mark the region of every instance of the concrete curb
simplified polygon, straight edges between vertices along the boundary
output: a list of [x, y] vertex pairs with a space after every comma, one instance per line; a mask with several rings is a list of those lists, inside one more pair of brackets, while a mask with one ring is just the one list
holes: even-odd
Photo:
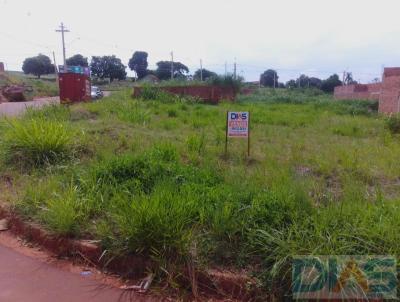
[[[140, 278], [145, 276], [147, 269], [150, 265], [150, 261], [138, 256], [130, 256], [122, 258], [107, 260], [102, 256], [104, 252], [101, 247], [92, 240], [77, 240], [59, 236], [55, 236], [42, 228], [37, 224], [25, 221], [8, 206], [4, 204], [0, 204], [0, 219], [7, 218], [9, 230], [14, 234], [23, 237], [29, 241], [39, 245], [57, 256], [76, 257], [80, 257], [94, 266], [108, 269], [106, 270], [130, 278]], [[248, 276], [244, 274], [213, 269], [211, 270], [196, 272], [197, 285], [199, 290], [202, 294], [227, 298], [238, 299], [241, 301], [252, 301], [259, 291], [256, 286], [256, 281]]]

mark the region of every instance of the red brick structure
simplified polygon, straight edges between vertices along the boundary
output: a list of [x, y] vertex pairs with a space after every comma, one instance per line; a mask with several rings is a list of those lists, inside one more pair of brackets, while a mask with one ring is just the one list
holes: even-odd
[[385, 68], [382, 80], [382, 83], [368, 84], [360, 84], [335, 87], [334, 94], [334, 98], [338, 100], [353, 100], [358, 99], [375, 100], [379, 100], [379, 113], [394, 114], [400, 113], [400, 67], [392, 67], [390, 68]]
[[[233, 88], [228, 87], [210, 86], [169, 86], [165, 87], [156, 87], [169, 93], [178, 95], [183, 96], [188, 96], [197, 97], [207, 102], [212, 103], [217, 103], [221, 100], [224, 99], [232, 101], [235, 99], [236, 94]], [[138, 97], [141, 95], [143, 88], [141, 87], [134, 87], [133, 97]]]
[[0, 73], [4, 73], [5, 72], [4, 63], [2, 62], [0, 62]]
[[380, 95], [381, 91], [381, 83], [375, 83], [373, 84], [359, 84], [340, 86], [335, 87], [334, 91], [334, 95], [335, 99], [340, 100], [353, 100], [357, 99], [374, 100], [379, 100]]
[[379, 100], [379, 112], [387, 114], [398, 113], [400, 112], [400, 67], [394, 68], [385, 68], [384, 71], [382, 86], [381, 94]]

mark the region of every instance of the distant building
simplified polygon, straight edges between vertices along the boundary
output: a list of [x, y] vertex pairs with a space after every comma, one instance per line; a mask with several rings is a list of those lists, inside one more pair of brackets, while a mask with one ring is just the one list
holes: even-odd
[[0, 73], [4, 73], [5, 72], [4, 63], [2, 62], [0, 62]]
[[160, 82], [160, 80], [155, 75], [149, 74], [147, 75], [141, 79], [140, 78], [139, 82], [152, 84], [156, 84]]

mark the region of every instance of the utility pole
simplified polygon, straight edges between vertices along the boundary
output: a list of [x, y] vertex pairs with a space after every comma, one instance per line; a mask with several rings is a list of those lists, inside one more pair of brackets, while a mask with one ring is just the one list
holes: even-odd
[[227, 63], [225, 60], [225, 78], [227, 75]]
[[346, 71], [343, 71], [342, 85], [343, 87], [345, 85]]
[[274, 90], [276, 87], [276, 72], [274, 69]]
[[174, 77], [174, 62], [173, 51], [171, 51], [170, 55], [171, 53], [171, 81]]
[[200, 80], [203, 81], [203, 70], [202, 63], [202, 59], [200, 59]]
[[237, 71], [236, 60], [236, 56], [234, 59], [234, 79], [236, 79], [237, 74], [236, 69]]
[[58, 71], [56, 63], [55, 54], [54, 50], [52, 53], [53, 54], [53, 58], [54, 68], [56, 76], [56, 79], [58, 83]]
[[69, 32], [69, 29], [68, 31], [62, 22], [59, 29], [55, 31], [57, 32], [61, 32], [62, 37], [63, 53], [63, 60], [64, 66], [64, 70], [65, 72], [67, 68], [66, 59], [66, 55], [65, 42], [64, 33]]

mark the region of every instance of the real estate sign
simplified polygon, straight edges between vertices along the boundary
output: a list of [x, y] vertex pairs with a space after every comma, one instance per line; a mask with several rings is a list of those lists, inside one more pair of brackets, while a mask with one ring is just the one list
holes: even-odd
[[227, 121], [227, 133], [228, 137], [239, 137], [247, 138], [249, 135], [249, 112], [228, 112]]
[[249, 157], [250, 155], [250, 112], [232, 112], [228, 111], [226, 118], [226, 133], [225, 150], [225, 154], [227, 154], [228, 144], [228, 138], [247, 138], [248, 149], [247, 152]]

